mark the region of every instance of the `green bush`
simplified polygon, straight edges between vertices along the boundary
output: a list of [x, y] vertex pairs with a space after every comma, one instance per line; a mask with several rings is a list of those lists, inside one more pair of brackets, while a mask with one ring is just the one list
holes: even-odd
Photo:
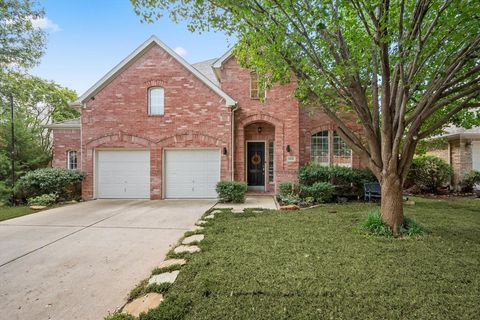
[[350, 185], [359, 189], [367, 182], [377, 182], [376, 178], [370, 170], [337, 166], [325, 166], [315, 163], [310, 163], [309, 165], [303, 166], [299, 169], [299, 176], [300, 184], [307, 185], [312, 185], [317, 182], [327, 182], [336, 185]]
[[27, 173], [18, 181], [15, 189], [18, 196], [24, 198], [30, 198], [45, 194], [56, 193], [58, 196], [59, 200], [70, 200], [80, 196], [80, 182], [84, 179], [84, 175], [82, 172], [75, 170], [70, 170], [59, 168], [42, 168]]
[[33, 205], [48, 206], [52, 205], [56, 203], [58, 199], [58, 197], [56, 193], [52, 193], [48, 194], [44, 194], [39, 196], [29, 198], [27, 202], [28, 202], [28, 205]]
[[245, 200], [245, 194], [247, 190], [247, 185], [245, 182], [229, 181], [219, 181], [216, 186], [216, 191], [218, 195], [221, 202], [225, 202], [230, 203], [230, 202], [237, 203], [243, 203]]
[[472, 192], [474, 187], [476, 184], [480, 184], [480, 171], [472, 170], [471, 170], [464, 175], [461, 183], [462, 191], [467, 192]]
[[136, 320], [134, 319], [136, 318], [131, 315], [123, 313], [114, 313], [104, 318], [104, 320]]
[[298, 184], [291, 182], [281, 182], [279, 186], [279, 192], [280, 196], [295, 195], [297, 195], [299, 192], [299, 188]]
[[335, 187], [331, 184], [327, 182], [317, 182], [310, 186], [306, 185], [300, 185], [300, 194], [301, 198], [307, 198], [312, 197], [316, 202], [323, 203], [328, 202], [332, 200], [334, 191], [335, 191]]
[[434, 156], [426, 155], [414, 158], [409, 173], [410, 177], [421, 190], [435, 193], [438, 188], [446, 186], [450, 181], [452, 174], [452, 168], [446, 161]]
[[299, 205], [302, 200], [298, 194], [287, 194], [283, 195], [279, 195], [279, 199], [283, 204], [288, 205], [294, 204], [295, 205]]

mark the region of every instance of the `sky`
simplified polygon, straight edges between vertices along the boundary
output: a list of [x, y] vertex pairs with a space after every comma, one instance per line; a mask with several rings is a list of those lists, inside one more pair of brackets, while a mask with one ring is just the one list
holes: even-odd
[[155, 35], [191, 63], [218, 57], [224, 53], [234, 44], [234, 40], [221, 33], [207, 33], [201, 34], [189, 32], [185, 24], [175, 24], [167, 17], [153, 24], [141, 23], [140, 18], [135, 15], [132, 6], [128, 0], [83, 0], [79, 1], [65, 0], [39, 0], [39, 4], [45, 9], [45, 17], [35, 22], [36, 26], [45, 30], [49, 34], [45, 53], [39, 65], [32, 69], [31, 73], [75, 90], [77, 94], [81, 95], [112, 68], [127, 56], [152, 35]]

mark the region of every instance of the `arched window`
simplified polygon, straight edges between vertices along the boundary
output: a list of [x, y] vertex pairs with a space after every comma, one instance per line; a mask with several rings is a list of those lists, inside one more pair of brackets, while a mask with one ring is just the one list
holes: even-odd
[[148, 89], [148, 114], [151, 115], [163, 115], [164, 113], [164, 89], [161, 87], [152, 87]]
[[319, 163], [323, 165], [329, 165], [329, 144], [328, 131], [326, 130], [313, 134], [311, 137], [311, 161]]
[[76, 170], [77, 168], [77, 151], [72, 150], [67, 152], [67, 169], [72, 170]]
[[333, 148], [334, 164], [342, 166], [351, 166], [352, 164], [352, 151], [351, 149], [336, 132], [334, 132], [333, 137]]

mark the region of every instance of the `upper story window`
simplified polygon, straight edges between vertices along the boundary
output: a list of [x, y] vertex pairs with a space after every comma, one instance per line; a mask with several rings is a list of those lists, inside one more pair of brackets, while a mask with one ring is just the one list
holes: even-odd
[[151, 115], [163, 115], [164, 113], [164, 89], [161, 87], [152, 87], [148, 89], [148, 114]]
[[265, 97], [265, 88], [263, 87], [259, 77], [257, 73], [255, 72], [251, 72], [250, 75], [250, 95], [251, 99], [264, 99]]
[[324, 165], [328, 165], [330, 161], [329, 156], [329, 131], [325, 130], [312, 135], [311, 138], [311, 161], [319, 163]]
[[77, 151], [73, 151], [73, 150], [67, 152], [67, 169], [72, 170], [76, 170], [77, 168]]

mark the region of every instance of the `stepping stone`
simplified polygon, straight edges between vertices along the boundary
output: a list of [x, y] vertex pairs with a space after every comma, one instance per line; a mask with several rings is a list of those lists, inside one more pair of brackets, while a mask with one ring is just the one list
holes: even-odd
[[34, 205], [30, 206], [30, 209], [35, 210], [41, 210], [47, 208], [47, 206], [37, 205]]
[[212, 214], [222, 213], [222, 210], [217, 210], [219, 209], [215, 210], [209, 213]]
[[145, 295], [136, 299], [124, 306], [122, 313], [129, 314], [137, 318], [142, 312], [146, 312], [151, 309], [156, 308], [163, 300], [162, 294], [152, 292]]
[[184, 259], [168, 259], [170, 260], [166, 260], [159, 264], [158, 268], [167, 268], [173, 266], [179, 265], [181, 266], [186, 264], [186, 260]]
[[203, 231], [204, 229], [204, 227], [200, 226], [195, 226], [190, 230], [188, 231], [192, 232], [196, 232]]
[[180, 245], [174, 249], [174, 252], [178, 254], [181, 253], [193, 253], [200, 252], [201, 250], [198, 246], [192, 245], [194, 246]]
[[212, 214], [205, 216], [204, 219], [212, 219], [216, 217]]
[[193, 235], [188, 237], [184, 239], [183, 238], [182, 244], [187, 245], [197, 242], [199, 242], [203, 240], [204, 239], [204, 235], [203, 234], [199, 234], [197, 235]]
[[162, 273], [157, 275], [153, 275], [149, 280], [148, 284], [156, 284], [169, 283], [173, 283], [176, 279], [180, 271], [178, 270], [174, 270], [176, 271]]
[[200, 220], [195, 223], [197, 224], [195, 225], [200, 226], [204, 225], [208, 222], [204, 220]]
[[244, 210], [242, 209], [232, 209], [232, 213], [236, 214], [240, 214], [244, 212]]

